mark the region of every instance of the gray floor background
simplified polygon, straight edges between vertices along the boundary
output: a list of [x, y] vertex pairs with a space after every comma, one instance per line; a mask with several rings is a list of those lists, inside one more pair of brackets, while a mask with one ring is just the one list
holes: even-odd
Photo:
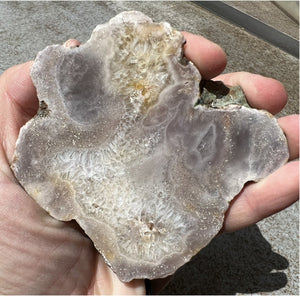
[[[125, 10], [140, 10], [157, 21], [167, 21], [177, 29], [200, 34], [222, 46], [228, 55], [228, 65], [225, 72], [238, 71], [250, 71], [278, 79], [285, 85], [290, 99], [281, 116], [299, 112], [299, 61], [290, 55], [201, 8], [190, 2], [160, 2], [156, 1], [130, 2], [9, 2], [2, 1], [0, 5], [0, 74], [6, 69], [13, 65], [34, 59], [36, 53], [48, 45], [62, 43], [70, 38], [75, 38], [83, 42], [89, 38], [91, 32], [97, 24], [105, 22], [118, 13]], [[234, 233], [220, 235], [188, 263], [177, 272], [171, 282], [161, 293], [168, 294], [235, 294], [280, 295], [284, 294], [299, 295], [299, 209], [297, 204], [255, 225]], [[225, 2], [248, 13], [295, 38], [299, 37], [299, 27], [271, 2], [249, 1]]]

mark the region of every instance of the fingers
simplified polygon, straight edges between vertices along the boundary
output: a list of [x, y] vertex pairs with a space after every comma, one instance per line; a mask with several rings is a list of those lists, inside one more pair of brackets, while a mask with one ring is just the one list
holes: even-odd
[[229, 209], [226, 214], [223, 229], [223, 231], [230, 232], [243, 228], [256, 223], [257, 222], [288, 207], [299, 199], [299, 162], [295, 162], [288, 163], [258, 183], [252, 183], [246, 186], [243, 190], [232, 202]]
[[[263, 109], [268, 111], [273, 114], [277, 113], [283, 108], [287, 101], [287, 94], [285, 89], [281, 83], [273, 79], [254, 74], [243, 72], [225, 74], [215, 77], [217, 74], [222, 72], [226, 64], [226, 57], [223, 51], [214, 44], [202, 37], [183, 32], [187, 42], [184, 49], [185, 56], [195, 64], [204, 78], [223, 81], [226, 85], [233, 86], [239, 85], [244, 91], [250, 106], [259, 109]], [[226, 214], [223, 231], [233, 231], [253, 224], [289, 206], [299, 198], [299, 175], [299, 162], [293, 162], [287, 164], [260, 182], [247, 185], [239, 195], [232, 202]], [[289, 147], [290, 158], [291, 160], [299, 157], [299, 137], [298, 116], [289, 116], [278, 120], [287, 138]]]
[[273, 114], [277, 113], [283, 108], [287, 101], [287, 94], [285, 89], [282, 84], [274, 79], [265, 77], [255, 74], [245, 72], [241, 72], [225, 74], [215, 77], [221, 73], [225, 68], [226, 64], [226, 54], [218, 45], [208, 40], [203, 37], [186, 32], [182, 32], [186, 40], [186, 43], [184, 47], [184, 53], [186, 57], [194, 63], [199, 70], [203, 78], [207, 79], [220, 80], [226, 84], [231, 86], [240, 85], [244, 91], [250, 106], [259, 109], [263, 109], [268, 111]]
[[213, 80], [219, 80], [223, 81], [226, 85], [233, 86], [237, 85], [241, 86], [246, 96], [248, 102], [250, 106], [259, 109], [263, 109], [268, 111], [273, 114], [277, 113], [283, 108], [287, 101], [287, 93], [283, 85], [278, 81], [274, 79], [265, 77], [255, 74], [244, 72], [237, 72], [235, 73], [224, 74], [214, 78]]
[[227, 61], [226, 55], [222, 48], [218, 45], [208, 40], [203, 37], [186, 32], [182, 32], [186, 41], [184, 48], [184, 54], [186, 58], [192, 61], [199, 70], [203, 78], [210, 79], [219, 74], [225, 69]]
[[[273, 114], [278, 113], [283, 108], [287, 101], [287, 94], [283, 85], [278, 81], [271, 78], [267, 78], [260, 75], [243, 72], [237, 72], [235, 73], [224, 74], [214, 78], [214, 80], [220, 80], [229, 86], [237, 85], [241, 86], [244, 92], [250, 105], [255, 108], [266, 110]], [[299, 116], [295, 115], [285, 117], [281, 118], [278, 121], [286, 136], [288, 141], [290, 157], [290, 161], [299, 157]]]
[[278, 122], [280, 126], [283, 130], [287, 138], [289, 150], [290, 158], [288, 159], [293, 160], [300, 157], [299, 156], [299, 115], [291, 115], [278, 119]]

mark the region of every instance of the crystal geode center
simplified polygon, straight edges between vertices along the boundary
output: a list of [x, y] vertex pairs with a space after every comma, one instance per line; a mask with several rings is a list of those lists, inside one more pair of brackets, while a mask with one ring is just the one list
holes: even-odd
[[288, 153], [286, 140], [275, 119], [265, 112], [232, 105], [219, 110], [195, 104], [199, 98], [199, 84], [201, 77], [194, 65], [183, 57], [182, 47], [184, 39], [180, 32], [173, 30], [168, 23], [154, 23], [146, 16], [138, 12], [124, 12], [111, 19], [109, 23], [97, 26], [89, 41], [77, 48], [68, 48], [58, 45], [50, 46], [38, 54], [31, 73], [40, 101], [40, 112], [22, 128], [17, 143], [14, 162], [12, 166], [17, 178], [31, 197], [55, 218], [65, 221], [75, 219], [88, 235], [107, 262], [122, 281], [129, 281], [135, 278], [159, 278], [172, 274], [210, 241], [220, 230], [229, 201], [238, 194], [247, 181], [264, 178], [288, 160]]

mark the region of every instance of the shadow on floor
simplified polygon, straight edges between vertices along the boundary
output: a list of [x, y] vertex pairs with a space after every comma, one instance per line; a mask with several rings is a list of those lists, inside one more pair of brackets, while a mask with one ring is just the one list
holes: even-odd
[[275, 291], [283, 287], [287, 284], [287, 278], [285, 274], [279, 271], [287, 268], [289, 264], [285, 258], [271, 250], [271, 246], [263, 237], [258, 227], [255, 225], [231, 234], [223, 234], [214, 239], [207, 247], [203, 249], [188, 263], [176, 272], [171, 282], [160, 294], [177, 294], [228, 295], [239, 293], [247, 293], [270, 292]]

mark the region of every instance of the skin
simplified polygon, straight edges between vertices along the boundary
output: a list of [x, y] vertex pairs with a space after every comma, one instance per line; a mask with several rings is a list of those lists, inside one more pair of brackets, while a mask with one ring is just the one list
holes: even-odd
[[[29, 75], [31, 62], [9, 68], [0, 78], [0, 241], [0, 294], [145, 294], [144, 280], [135, 280], [129, 283], [122, 283], [106, 265], [90, 241], [76, 224], [72, 222], [65, 223], [52, 218], [31, 199], [17, 182], [10, 168], [15, 145], [20, 128], [37, 113], [38, 103], [36, 92]], [[253, 224], [289, 206], [298, 199], [299, 185], [299, 163], [294, 161], [287, 164], [260, 182], [247, 184], [242, 191], [231, 203], [226, 215], [222, 231], [230, 232]], [[264, 109], [275, 114], [283, 108], [287, 100], [287, 94], [282, 84], [276, 80], [245, 72], [233, 73], [218, 76], [226, 67], [226, 55], [219, 46], [201, 37], [184, 32], [187, 42], [184, 48], [185, 56], [192, 61], [206, 79], [222, 80], [229, 85], [241, 85], [251, 106]], [[299, 158], [299, 139], [298, 116], [292, 115], [277, 120], [287, 136], [291, 160]], [[152, 281], [152, 292], [158, 292], [168, 279]], [[80, 46], [79, 41], [69, 39], [64, 46]]]

